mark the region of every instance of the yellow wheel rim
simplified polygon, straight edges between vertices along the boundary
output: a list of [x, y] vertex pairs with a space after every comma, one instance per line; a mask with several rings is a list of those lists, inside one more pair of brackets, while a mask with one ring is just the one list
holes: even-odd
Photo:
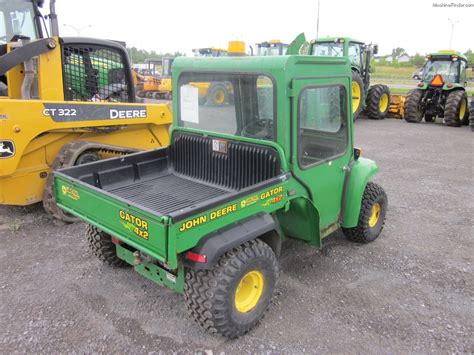
[[379, 104], [379, 109], [382, 113], [386, 111], [388, 106], [389, 100], [389, 99], [387, 94], [383, 94], [380, 99]]
[[215, 94], [215, 102], [218, 104], [223, 104], [225, 100], [225, 95], [223, 90], [217, 90]]
[[377, 223], [380, 217], [381, 207], [379, 203], [374, 203], [371, 209], [371, 215], [369, 219], [369, 227], [374, 227]]
[[357, 82], [353, 81], [352, 84], [352, 102], [353, 108], [352, 106], [353, 112], [354, 113], [355, 113], [359, 107], [361, 100], [361, 88], [359, 84]]
[[462, 100], [460, 109], [459, 114], [459, 119], [462, 120], [463, 120], [464, 117], [466, 113], [467, 107], [467, 102], [466, 100]]
[[245, 313], [251, 311], [255, 307], [259, 301], [262, 295], [264, 287], [264, 279], [263, 275], [260, 271], [252, 270], [243, 276], [239, 283], [235, 292], [235, 306], [238, 312]]

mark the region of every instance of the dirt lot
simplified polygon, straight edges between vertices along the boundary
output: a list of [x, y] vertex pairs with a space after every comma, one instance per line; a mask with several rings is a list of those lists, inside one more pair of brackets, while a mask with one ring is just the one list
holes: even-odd
[[281, 264], [282, 274], [272, 306], [261, 324], [247, 336], [235, 341], [207, 335], [187, 317], [182, 297], [152, 283], [129, 269], [114, 269], [102, 265], [88, 250], [83, 235], [83, 223], [59, 227], [51, 224], [39, 205], [28, 208], [0, 207], [0, 307], [0, 353], [102, 352], [143, 353], [164, 351], [264, 352], [271, 351], [295, 353], [310, 352], [350, 353], [425, 352], [474, 352], [473, 217], [473, 162], [474, 153], [473, 136], [468, 127], [451, 128], [436, 124], [408, 124], [399, 120], [369, 121], [361, 118], [356, 125], [356, 142], [363, 150], [363, 155], [375, 159], [382, 169], [376, 180], [384, 186], [389, 197], [389, 210], [385, 230], [376, 242], [363, 246], [347, 242], [339, 232], [328, 238], [322, 251], [315, 250], [300, 242], [289, 242], [285, 245]]

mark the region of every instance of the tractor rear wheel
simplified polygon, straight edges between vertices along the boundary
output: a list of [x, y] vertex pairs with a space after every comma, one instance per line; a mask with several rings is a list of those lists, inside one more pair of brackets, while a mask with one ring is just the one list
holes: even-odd
[[357, 71], [352, 71], [352, 109], [354, 122], [357, 119], [363, 107], [362, 103], [364, 99], [365, 94], [364, 89], [364, 84], [361, 76]]
[[208, 105], [217, 106], [221, 106], [227, 103], [228, 101], [228, 91], [226, 87], [223, 83], [219, 83], [215, 84], [211, 84], [211, 85], [208, 89], [206, 96], [206, 104]]
[[405, 113], [405, 121], [413, 123], [417, 123], [421, 122], [424, 114], [421, 108], [421, 102], [423, 95], [423, 91], [416, 89], [408, 93], [405, 103], [404, 109]]
[[388, 86], [380, 84], [370, 87], [368, 92], [366, 102], [367, 107], [366, 111], [369, 119], [379, 120], [384, 119], [387, 115], [389, 110], [390, 102], [390, 90]]
[[112, 237], [104, 232], [100, 230], [96, 227], [91, 225], [87, 225], [86, 234], [86, 238], [90, 248], [97, 258], [103, 262], [111, 266], [118, 267], [122, 267], [130, 265], [124, 261], [117, 256], [116, 249], [116, 245], [112, 241]]
[[361, 207], [358, 224], [356, 227], [350, 228], [343, 228], [343, 232], [349, 240], [360, 243], [368, 243], [374, 241], [380, 234], [384, 226], [386, 213], [388, 204], [388, 200], [384, 189], [379, 185], [372, 182], [368, 182], [364, 192]]
[[472, 131], [474, 131], [474, 94], [471, 100], [469, 114], [470, 126]]
[[260, 240], [256, 239], [244, 243], [221, 256], [215, 266], [207, 270], [187, 270], [184, 291], [185, 302], [189, 313], [196, 322], [210, 333], [217, 333], [229, 338], [234, 338], [244, 335], [254, 327], [264, 315], [269, 306], [278, 277], [278, 263], [275, 254], [267, 244]]
[[446, 102], [444, 114], [444, 121], [447, 126], [458, 127], [469, 123], [469, 116], [467, 96], [466, 92], [463, 90], [456, 90], [449, 93]]

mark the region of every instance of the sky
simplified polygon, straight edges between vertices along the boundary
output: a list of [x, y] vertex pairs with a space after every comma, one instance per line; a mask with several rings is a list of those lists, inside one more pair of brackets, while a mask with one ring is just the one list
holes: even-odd
[[[57, 0], [56, 7], [62, 36], [74, 36], [78, 34], [70, 26], [81, 29], [80, 36], [126, 41], [128, 47], [172, 53], [176, 51], [192, 54], [192, 49], [202, 47], [226, 47], [229, 40], [243, 40], [248, 45], [273, 39], [289, 43], [300, 33], [304, 32], [307, 39], [315, 39], [317, 32], [317, 16], [318, 0], [294, 0], [290, 1], [270, 0], [243, 0], [225, 1], [203, 0], [175, 0], [171, 1], [135, 0], [131, 1], [121, 0]], [[353, 1], [331, 0], [320, 0], [319, 37], [331, 36], [356, 38], [366, 43], [378, 43], [379, 55], [390, 54], [393, 48], [402, 47], [411, 55], [417, 53], [424, 54], [442, 49], [449, 49], [452, 25], [449, 19], [455, 23], [453, 35], [453, 48], [464, 52], [469, 48], [474, 49], [474, 0], [408, 0], [386, 1], [361, 0]], [[465, 6], [437, 7], [432, 5], [441, 3]]]

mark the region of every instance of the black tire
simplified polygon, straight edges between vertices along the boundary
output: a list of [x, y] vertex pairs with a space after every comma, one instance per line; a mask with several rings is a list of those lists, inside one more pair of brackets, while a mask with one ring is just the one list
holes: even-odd
[[146, 96], [144, 91], [143, 90], [139, 90], [136, 95], [137, 97], [141, 98], [145, 98], [145, 96]]
[[[261, 320], [269, 306], [278, 277], [278, 264], [276, 256], [270, 247], [260, 240], [256, 239], [245, 243], [223, 255], [212, 269], [206, 270], [189, 270], [186, 275], [184, 290], [184, 297], [189, 314], [202, 327], [212, 334], [217, 333], [229, 338], [234, 338], [244, 335], [249, 331]], [[253, 272], [259, 272], [263, 277], [263, 288], [255, 306], [243, 313], [237, 309], [235, 296], [239, 285], [246, 275]]]
[[474, 94], [471, 100], [469, 112], [469, 122], [472, 131], [474, 131]]
[[79, 156], [76, 160], [74, 165], [77, 166], [77, 165], [81, 165], [93, 162], [100, 160], [100, 158], [96, 151], [87, 151], [83, 153], [79, 155]]
[[[350, 228], [343, 228], [343, 232], [348, 239], [354, 242], [363, 243], [368, 243], [374, 241], [380, 234], [384, 226], [386, 213], [388, 205], [388, 200], [385, 192], [381, 186], [373, 182], [369, 182], [366, 187], [363, 196], [358, 224], [356, 227]], [[370, 226], [371, 220], [371, 216], [373, 216], [373, 209], [377, 203], [380, 208], [378, 216], [374, 224]]]
[[[467, 93], [463, 90], [456, 90], [449, 93], [446, 100], [444, 115], [444, 122], [446, 126], [457, 127], [468, 124], [469, 120], [469, 113], [467, 105]], [[465, 108], [465, 113], [461, 116], [461, 109], [462, 105], [466, 105]]]
[[435, 118], [434, 116], [430, 115], [425, 115], [424, 118], [425, 122], [429, 123], [434, 122]]
[[154, 93], [153, 94], [153, 98], [156, 100], [162, 99], [162, 94], [157, 92], [156, 92]]
[[366, 100], [366, 109], [367, 115], [369, 119], [379, 120], [384, 119], [387, 115], [389, 111], [390, 105], [390, 90], [388, 86], [380, 84], [370, 87], [368, 92]]
[[409, 92], [406, 99], [404, 107], [405, 117], [405, 121], [413, 123], [419, 123], [422, 121], [424, 114], [423, 110], [421, 108], [421, 102], [423, 95], [423, 90], [416, 89]]
[[[358, 72], [354, 71], [352, 71], [352, 94], [353, 112], [353, 116], [354, 122], [358, 117], [363, 108], [363, 105], [365, 94], [364, 84], [361, 76]], [[359, 86], [360, 90], [359, 104], [358, 107], [354, 107], [356, 98], [354, 90], [354, 84], [356, 84]]]
[[116, 267], [123, 267], [130, 265], [124, 261], [117, 256], [116, 251], [116, 246], [112, 241], [112, 237], [94, 226], [90, 225], [87, 225], [86, 234], [87, 241], [91, 250], [99, 260], [108, 265]]
[[212, 83], [208, 89], [206, 96], [206, 103], [207, 105], [216, 106], [220, 106], [224, 105], [228, 103], [229, 97], [228, 91], [224, 83], [215, 83], [217, 84]]

